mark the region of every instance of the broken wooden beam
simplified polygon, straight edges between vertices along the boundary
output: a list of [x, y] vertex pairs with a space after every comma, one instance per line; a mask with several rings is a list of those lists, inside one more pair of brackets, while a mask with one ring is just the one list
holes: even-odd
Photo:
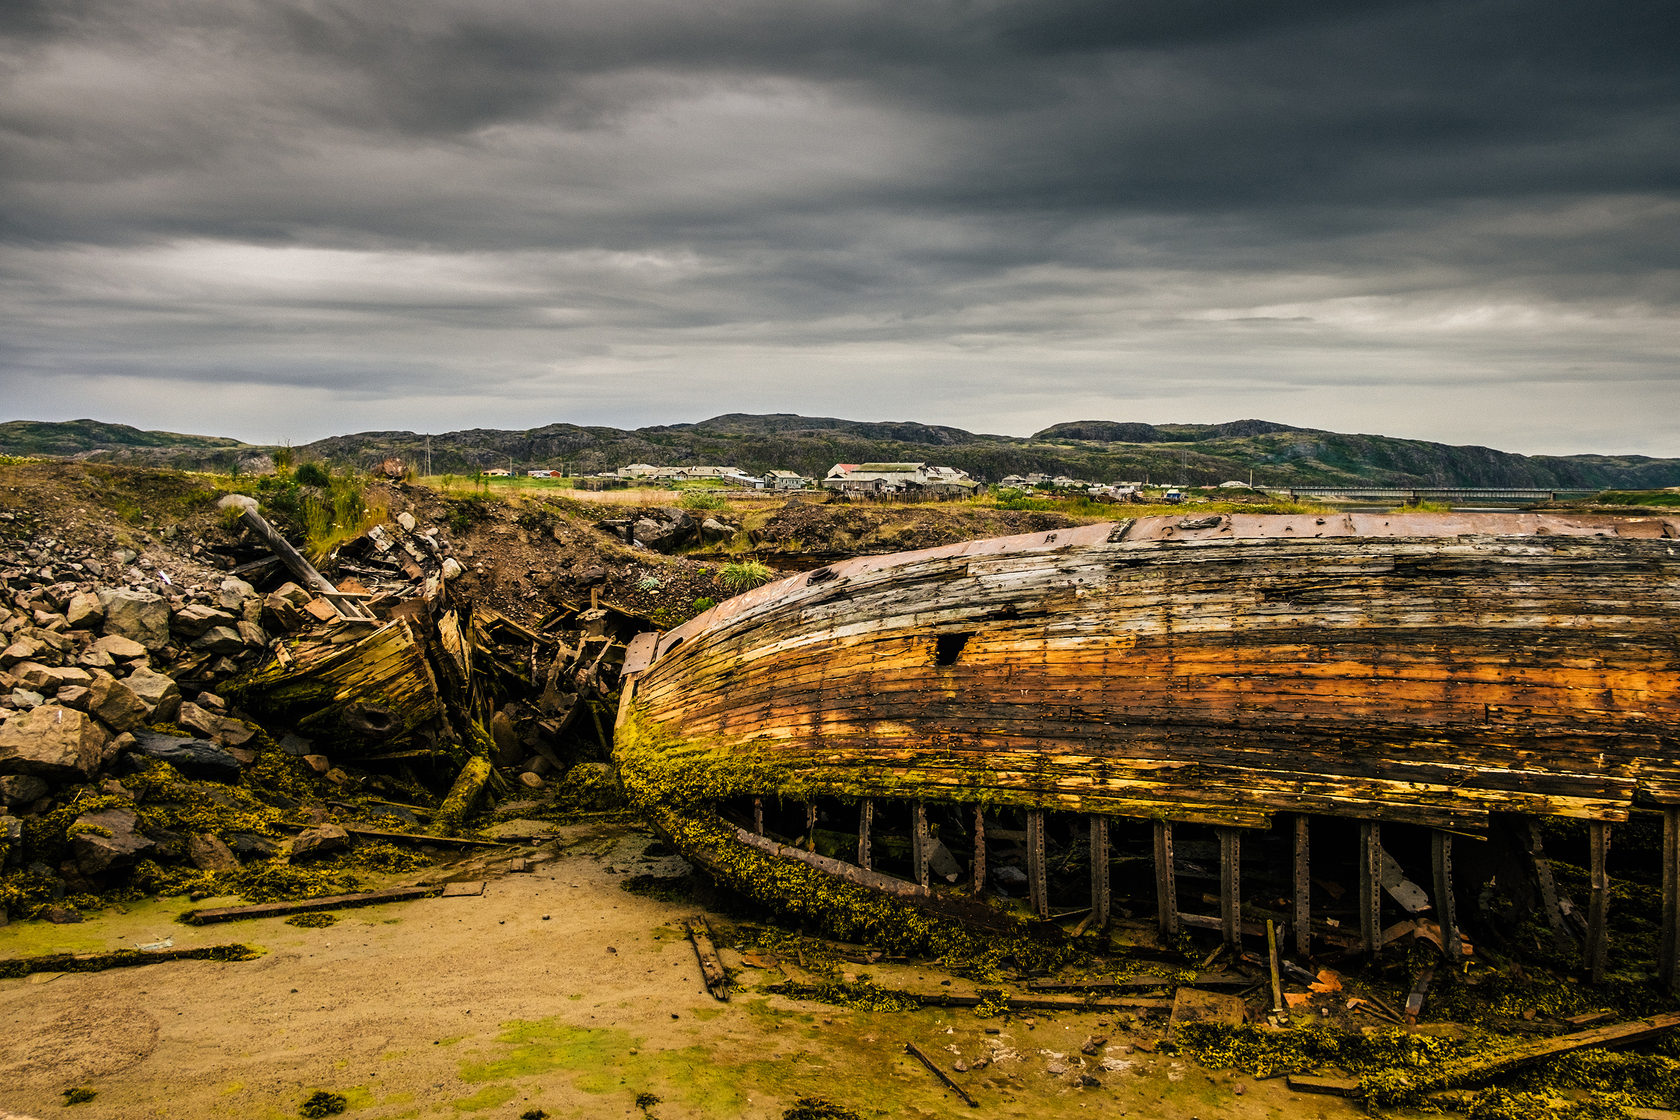
[[262, 952], [241, 943], [208, 946], [154, 949], [127, 949], [98, 953], [77, 954], [63, 953], [0, 960], [0, 979], [20, 978], [35, 973], [58, 972], [90, 972], [185, 960], [244, 961], [257, 958]]
[[713, 943], [708, 925], [703, 917], [696, 916], [686, 919], [684, 923], [686, 933], [694, 949], [707, 991], [715, 999], [726, 1002], [729, 997], [729, 978]]
[[970, 1107], [978, 1107], [978, 1103], [959, 1085], [933, 1062], [921, 1049], [911, 1042], [905, 1042], [906, 1052], [911, 1054], [946, 1086]]
[[272, 550], [304, 587], [328, 597], [342, 619], [349, 620], [372, 620], [373, 616], [365, 606], [340, 596], [335, 586], [324, 578], [258, 511], [258, 501], [245, 495], [229, 494], [219, 501], [218, 508], [239, 508], [239, 520]]
[[459, 772], [449, 792], [439, 807], [434, 817], [434, 825], [445, 830], [458, 828], [480, 797], [493, 771], [489, 758], [475, 756], [468, 759]]
[[903, 897], [926, 897], [931, 893], [926, 887], [877, 872], [848, 864], [842, 861], [790, 845], [785, 845], [754, 832], [736, 827], [735, 838], [767, 853], [799, 861], [843, 880]]
[[411, 833], [372, 829], [346, 825], [342, 826], [349, 835], [373, 839], [422, 844], [435, 844], [447, 846], [501, 848], [515, 846], [506, 841], [451, 836], [428, 833]]
[[[357, 907], [451, 895], [444, 884], [390, 888], [309, 899], [187, 911], [177, 919], [185, 924], [200, 925], [228, 921], [271, 917], [326, 910]], [[456, 892], [457, 897], [466, 892]]]
[[1629, 1045], [1658, 1037], [1680, 1028], [1680, 1012], [1669, 1012], [1522, 1044], [1506, 1051], [1462, 1062], [1450, 1063], [1413, 1078], [1410, 1083], [1412, 1090], [1426, 1092], [1479, 1084], [1532, 1064], [1586, 1049]]
[[1240, 974], [1226, 973], [1200, 973], [1187, 982], [1168, 977], [1137, 977], [1111, 981], [1035, 981], [1026, 983], [1027, 990], [1043, 992], [1094, 992], [1144, 990], [1170, 988], [1185, 986], [1215, 989], [1246, 989], [1261, 983], [1260, 979]]
[[1364, 1090], [1359, 1079], [1340, 1077], [1332, 1077], [1293, 1073], [1286, 1075], [1286, 1085], [1292, 1090], [1299, 1092], [1353, 1098], [1358, 1098], [1364, 1096]]

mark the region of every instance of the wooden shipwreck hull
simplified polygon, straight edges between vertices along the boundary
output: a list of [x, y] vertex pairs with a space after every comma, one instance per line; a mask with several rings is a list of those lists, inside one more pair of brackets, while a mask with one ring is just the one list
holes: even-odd
[[645, 803], [690, 816], [744, 796], [887, 798], [1025, 810], [1029, 829], [1044, 810], [1238, 829], [1270, 828], [1277, 814], [1320, 815], [1482, 834], [1494, 813], [1623, 821], [1633, 809], [1680, 807], [1680, 521], [1517, 514], [1358, 514], [1152, 517], [848, 561], [749, 591], [662, 635], [644, 635], [631, 649], [615, 747], [627, 787]]

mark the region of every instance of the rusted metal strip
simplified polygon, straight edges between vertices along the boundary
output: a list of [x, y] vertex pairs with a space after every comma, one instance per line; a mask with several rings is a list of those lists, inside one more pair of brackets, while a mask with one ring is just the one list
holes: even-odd
[[1240, 831], [1233, 828], [1220, 828], [1218, 832], [1220, 851], [1220, 912], [1221, 932], [1226, 944], [1240, 947], [1241, 937], [1240, 860]]
[[1170, 821], [1156, 821], [1153, 829], [1154, 861], [1158, 923], [1162, 938], [1171, 938], [1176, 936], [1180, 928], [1173, 846], [1173, 827]]
[[1607, 952], [1607, 914], [1609, 899], [1609, 882], [1607, 862], [1611, 836], [1610, 825], [1601, 821], [1592, 821], [1589, 826], [1590, 868], [1590, 892], [1587, 941], [1584, 949], [1591, 980], [1595, 985], [1603, 982], [1606, 968]]
[[1443, 951], [1449, 961], [1456, 962], [1463, 957], [1463, 941], [1458, 927], [1452, 856], [1453, 835], [1435, 829], [1431, 834], [1431, 845], [1433, 880], [1433, 902], [1443, 941]]
[[1307, 814], [1296, 814], [1293, 823], [1293, 872], [1292, 901], [1295, 949], [1296, 954], [1304, 960], [1311, 956], [1310, 858], [1310, 826]]
[[931, 849], [925, 802], [917, 799], [913, 804], [912, 839], [912, 857], [915, 881], [926, 890], [930, 884], [930, 867]]
[[859, 867], [867, 871], [872, 869], [872, 826], [874, 811], [874, 801], [866, 798], [862, 800], [859, 807], [858, 850], [857, 862]]
[[1680, 994], [1680, 809], [1665, 809], [1663, 813], [1661, 849], [1662, 900], [1660, 941], [1658, 955], [1660, 981], [1671, 993]]
[[1356, 905], [1359, 913], [1361, 947], [1373, 959], [1380, 951], [1382, 944], [1382, 929], [1380, 921], [1381, 891], [1381, 843], [1379, 822], [1363, 819], [1359, 824], [1358, 876]]
[[974, 812], [972, 886], [974, 896], [979, 897], [985, 892], [987, 873], [987, 856], [984, 813], [983, 806], [975, 805]]
[[1112, 903], [1110, 875], [1109, 820], [1100, 816], [1092, 816], [1089, 823], [1090, 833], [1091, 886], [1092, 898], [1092, 926], [1100, 931], [1109, 924]]
[[1049, 919], [1049, 907], [1044, 830], [1044, 810], [1032, 809], [1027, 812], [1027, 852], [1029, 888], [1029, 904], [1035, 914], [1041, 919]]

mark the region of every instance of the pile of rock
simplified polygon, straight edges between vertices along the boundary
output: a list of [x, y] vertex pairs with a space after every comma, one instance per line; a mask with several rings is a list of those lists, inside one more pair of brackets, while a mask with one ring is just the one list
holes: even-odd
[[595, 523], [597, 529], [614, 535], [630, 544], [663, 553], [671, 553], [683, 546], [697, 541], [710, 544], [729, 540], [741, 531], [740, 527], [712, 516], [697, 521], [689, 512], [676, 506], [639, 509], [634, 517], [602, 520]]
[[[174, 556], [165, 568], [125, 549], [102, 561], [91, 554], [67, 552], [55, 540], [0, 541], [0, 866], [18, 864], [24, 820], [50, 813], [73, 792], [84, 802], [89, 790], [101, 802], [129, 797], [119, 778], [161, 760], [187, 778], [232, 783], [257, 759], [257, 728], [216, 693], [217, 684], [245, 671], [265, 655], [272, 636], [338, 618], [330, 604], [289, 583], [265, 597], [243, 580]], [[119, 805], [105, 805], [77, 817], [68, 830], [72, 860], [41, 873], [62, 878], [73, 889], [94, 889], [152, 852], [158, 842], [139, 828], [139, 816]], [[200, 867], [222, 863], [220, 837], [189, 837]], [[18, 525], [13, 517], [0, 530]]]

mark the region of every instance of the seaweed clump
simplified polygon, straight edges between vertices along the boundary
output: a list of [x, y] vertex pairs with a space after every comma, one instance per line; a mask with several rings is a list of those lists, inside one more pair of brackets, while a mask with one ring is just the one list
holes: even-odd
[[916, 1010], [924, 1006], [923, 1001], [911, 993], [875, 985], [864, 976], [852, 981], [830, 980], [815, 984], [800, 984], [789, 981], [763, 987], [762, 991], [792, 999], [811, 1001], [869, 1011], [892, 1012]]
[[782, 1120], [863, 1120], [860, 1114], [835, 1104], [823, 1098], [807, 1097], [796, 1099], [791, 1107], [784, 1111]]
[[309, 1120], [318, 1120], [322, 1118], [343, 1113], [348, 1107], [347, 1099], [343, 1095], [321, 1090], [317, 1090], [303, 1102], [299, 1109], [299, 1114]]

